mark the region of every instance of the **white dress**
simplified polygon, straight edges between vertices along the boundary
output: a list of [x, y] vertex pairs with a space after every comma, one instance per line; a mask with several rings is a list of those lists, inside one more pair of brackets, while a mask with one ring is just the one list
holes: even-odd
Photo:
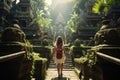
[[65, 62], [66, 58], [64, 51], [62, 53], [62, 58], [61, 59], [57, 59], [56, 56], [56, 51], [53, 57], [54, 62], [57, 66], [57, 64], [61, 64]]

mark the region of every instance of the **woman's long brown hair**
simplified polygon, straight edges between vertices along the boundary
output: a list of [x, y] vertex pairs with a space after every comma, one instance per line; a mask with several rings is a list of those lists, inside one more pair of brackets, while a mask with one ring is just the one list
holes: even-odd
[[55, 44], [56, 48], [58, 46], [62, 46], [63, 47], [64, 42], [61, 36], [58, 36], [56, 39]]

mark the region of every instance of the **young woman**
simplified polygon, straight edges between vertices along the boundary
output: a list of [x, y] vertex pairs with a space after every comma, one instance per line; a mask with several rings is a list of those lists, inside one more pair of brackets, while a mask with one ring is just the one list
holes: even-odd
[[53, 60], [54, 60], [57, 66], [58, 76], [58, 77], [62, 77], [63, 73], [62, 75], [63, 66], [63, 62], [64, 63], [66, 58], [66, 54], [64, 46], [64, 42], [61, 36], [58, 36], [56, 39], [54, 48], [53, 53], [54, 57], [53, 55]]

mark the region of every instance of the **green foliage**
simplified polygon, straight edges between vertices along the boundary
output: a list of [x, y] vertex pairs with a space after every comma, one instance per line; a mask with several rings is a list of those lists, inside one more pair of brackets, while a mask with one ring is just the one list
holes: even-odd
[[88, 50], [86, 54], [83, 56], [79, 58], [75, 58], [74, 61], [80, 64], [85, 64], [89, 67], [91, 67], [95, 65], [97, 61], [97, 56], [95, 52], [96, 51], [90, 50]]
[[45, 14], [41, 11], [39, 16], [34, 19], [30, 24], [30, 26], [34, 25], [36, 22], [40, 27], [45, 28], [49, 28], [51, 25], [51, 21], [53, 21], [49, 18], [46, 18], [41, 15]]
[[[84, 15], [84, 14], [81, 15], [82, 12], [83, 12], [84, 9], [85, 9], [85, 2], [87, 2], [87, 0], [76, 0], [74, 1], [75, 3], [74, 3], [74, 7], [73, 7], [73, 14], [72, 14], [72, 17], [69, 19], [69, 21], [67, 22], [67, 26], [66, 26], [69, 30], [70, 31], [69, 33], [71, 33], [71, 34], [69, 34], [70, 36], [69, 37], [73, 37], [74, 35], [71, 35], [77, 32], [77, 29], [80, 25], [79, 25], [84, 20], [82, 19], [84, 16], [81, 16]], [[82, 17], [82, 18], [81, 18]]]
[[120, 4], [120, 0], [97, 0], [94, 6], [93, 7], [93, 12], [96, 13], [107, 12], [108, 10], [108, 8], [109, 10], [111, 6], [115, 5]]
[[46, 66], [47, 62], [46, 64], [47, 60], [48, 59], [40, 57], [39, 53], [34, 53], [36, 52], [33, 53], [34, 59], [34, 63], [33, 67], [34, 69], [34, 75], [33, 75], [35, 79], [36, 77], [36, 80], [44, 80], [46, 72]]
[[45, 14], [44, 6], [45, 8], [45, 1], [43, 0], [32, 0], [32, 6], [35, 18], [36, 17], [42, 14], [39, 13], [41, 13], [41, 9]]
[[37, 18], [38, 19], [37, 22], [40, 26], [40, 27], [45, 28], [49, 28], [49, 24], [50, 25], [52, 20], [48, 18], [46, 18], [39, 16], [41, 17]]
[[45, 2], [45, 0], [32, 0], [32, 6], [35, 18], [34, 19], [30, 24], [30, 26], [33, 26], [37, 24], [38, 27], [39, 25], [41, 32], [40, 30], [41, 34], [41, 41], [43, 39], [45, 31], [46, 33], [47, 31], [46, 35], [47, 33], [49, 38], [52, 34], [48, 34], [51, 33], [52, 29], [51, 23], [52, 21], [49, 17], [48, 19], [49, 13], [48, 15], [49, 11], [49, 10], [45, 8], [48, 7]]
[[32, 0], [32, 6], [35, 17], [35, 18], [31, 24], [31, 25], [35, 23], [38, 23], [40, 27], [48, 27], [49, 25], [50, 23], [51, 25], [51, 19], [47, 18], [47, 13], [46, 15], [47, 11], [45, 9], [46, 4], [45, 6], [45, 0]]
[[48, 40], [46, 39], [45, 38], [42, 42], [43, 47], [44, 46], [48, 46], [49, 44]]
[[46, 47], [41, 46], [37, 46], [33, 48], [34, 51], [39, 53], [41, 57], [43, 57], [49, 59], [51, 56], [51, 47], [49, 46], [44, 46]]
[[98, 13], [105, 11], [104, 10], [104, 6], [105, 8], [104, 4], [104, 0], [97, 0], [94, 6], [93, 7], [93, 12]]
[[78, 13], [76, 14], [80, 14], [81, 8], [81, 6], [84, 6], [81, 4], [82, 0], [76, 0], [75, 4], [73, 8], [73, 12]]
[[106, 4], [111, 5], [119, 5], [120, 4], [120, 0], [106, 0]]
[[43, 63], [47, 61], [47, 59], [45, 58], [40, 57], [40, 54], [35, 52], [31, 53], [33, 54], [33, 62], [32, 69], [32, 73], [34, 73], [35, 66], [33, 65], [35, 65], [35, 61], [38, 60], [44, 61], [43, 62]]
[[77, 38], [74, 42], [75, 47], [76, 46], [80, 46], [80, 40], [78, 39]]
[[79, 19], [80, 11], [81, 11], [80, 6], [81, 0], [75, 0], [74, 3], [73, 7], [74, 5], [73, 10], [71, 18], [67, 21], [66, 29], [68, 32], [67, 37], [69, 41], [72, 37], [73, 39], [73, 34], [76, 33], [77, 28], [79, 23]]
[[67, 27], [69, 28], [72, 33], [76, 31], [78, 19], [78, 14], [74, 13], [70, 19], [67, 23]]
[[44, 62], [48, 61], [46, 60], [48, 59], [40, 57], [40, 54], [35, 52], [33, 52], [34, 61], [35, 60], [42, 60]]
[[31, 46], [32, 46], [32, 45], [29, 40], [26, 40], [25, 44], [26, 42], [26, 45]]
[[81, 58], [75, 58], [74, 61], [80, 64], [84, 64], [88, 59], [87, 58], [82, 56]]

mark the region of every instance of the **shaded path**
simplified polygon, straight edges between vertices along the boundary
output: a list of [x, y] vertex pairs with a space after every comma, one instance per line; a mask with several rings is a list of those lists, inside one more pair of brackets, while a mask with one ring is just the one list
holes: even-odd
[[47, 71], [46, 78], [45, 80], [80, 80], [76, 74], [74, 70], [74, 66], [73, 68], [71, 58], [69, 54], [67, 54], [67, 58], [65, 64], [64, 62], [63, 76], [62, 78], [58, 78], [57, 75], [58, 77], [57, 73], [57, 69], [56, 66], [53, 61], [54, 60], [51, 60], [50, 65]]

